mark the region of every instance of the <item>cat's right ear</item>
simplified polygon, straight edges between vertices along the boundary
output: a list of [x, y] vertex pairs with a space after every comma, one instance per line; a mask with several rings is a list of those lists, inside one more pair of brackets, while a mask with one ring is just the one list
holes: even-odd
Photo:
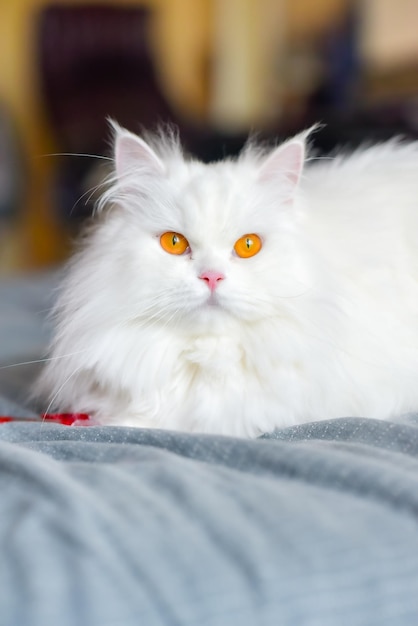
[[305, 142], [300, 136], [288, 141], [272, 151], [260, 168], [259, 175], [259, 180], [265, 182], [280, 179], [293, 189], [297, 186], [302, 173], [305, 157]]
[[159, 175], [163, 175], [165, 171], [164, 164], [148, 144], [138, 136], [121, 127], [113, 121], [110, 121], [114, 131], [114, 158], [116, 174], [120, 180], [132, 173], [142, 173]]

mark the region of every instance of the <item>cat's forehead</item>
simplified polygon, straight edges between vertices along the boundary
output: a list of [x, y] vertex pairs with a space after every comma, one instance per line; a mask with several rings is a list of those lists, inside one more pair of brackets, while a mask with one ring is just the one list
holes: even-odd
[[208, 192], [225, 194], [227, 189], [239, 182], [240, 175], [242, 169], [236, 162], [225, 161], [206, 164], [198, 161], [192, 161], [179, 164], [169, 169], [169, 176], [172, 181], [176, 181], [181, 189], [196, 196], [208, 194]]
[[191, 234], [206, 233], [228, 233], [258, 227], [260, 223], [260, 192], [253, 172], [246, 170], [237, 163], [229, 162], [206, 164], [190, 162], [182, 171], [172, 172], [171, 177], [172, 188], [179, 219], [183, 228], [187, 228]]
[[232, 164], [220, 163], [211, 164], [191, 163], [188, 168], [187, 174], [183, 181], [182, 190], [186, 201], [197, 203], [204, 209], [212, 205], [212, 212], [218, 207], [225, 205], [235, 197], [239, 196], [241, 192], [239, 184], [239, 174]]

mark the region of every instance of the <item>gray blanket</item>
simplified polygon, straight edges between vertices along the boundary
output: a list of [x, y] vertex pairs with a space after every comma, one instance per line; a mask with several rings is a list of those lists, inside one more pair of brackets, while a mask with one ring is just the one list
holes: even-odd
[[418, 619], [418, 429], [413, 425], [346, 419], [279, 431], [273, 439], [254, 441], [119, 428], [74, 427], [34, 424], [7, 424], [0, 427], [0, 475], [2, 499], [0, 522], [0, 623], [4, 625], [59, 626], [215, 625], [352, 626], [417, 625]]
[[[268, 626], [416, 626], [418, 622], [418, 417], [411, 416], [395, 423], [349, 418], [285, 429], [255, 441], [126, 428], [70, 427], [33, 423], [0, 424], [0, 626]], [[16, 367], [13, 377], [0, 378], [0, 411], [19, 414], [27, 378]], [[0, 288], [0, 340], [2, 301]]]

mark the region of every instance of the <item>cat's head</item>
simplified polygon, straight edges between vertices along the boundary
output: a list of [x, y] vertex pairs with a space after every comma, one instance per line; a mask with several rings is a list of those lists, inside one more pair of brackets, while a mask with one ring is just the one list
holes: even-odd
[[114, 242], [114, 276], [121, 301], [133, 317], [187, 324], [200, 320], [210, 324], [225, 317], [252, 321], [279, 314], [285, 300], [303, 291], [305, 269], [299, 253], [297, 214], [298, 189], [305, 158], [306, 132], [267, 152], [249, 144], [237, 160], [227, 160], [211, 164], [205, 164], [184, 158], [177, 139], [173, 134], [159, 137], [147, 142], [115, 124], [114, 158], [115, 168], [113, 182], [102, 203], [113, 204], [103, 225]]

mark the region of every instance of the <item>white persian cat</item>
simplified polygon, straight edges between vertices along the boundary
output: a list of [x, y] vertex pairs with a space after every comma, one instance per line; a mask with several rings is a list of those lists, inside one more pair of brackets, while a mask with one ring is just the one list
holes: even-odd
[[148, 142], [115, 125], [114, 177], [99, 206], [100, 213], [70, 265], [56, 308], [57, 327], [48, 363], [39, 384], [56, 410], [91, 413], [99, 423], [196, 431], [248, 437], [300, 422], [348, 416], [387, 418], [418, 409], [418, 143], [391, 142], [358, 150], [350, 156], [306, 163], [306, 132], [267, 152], [250, 144], [237, 159], [207, 165], [184, 157], [176, 137], [163, 136]]

